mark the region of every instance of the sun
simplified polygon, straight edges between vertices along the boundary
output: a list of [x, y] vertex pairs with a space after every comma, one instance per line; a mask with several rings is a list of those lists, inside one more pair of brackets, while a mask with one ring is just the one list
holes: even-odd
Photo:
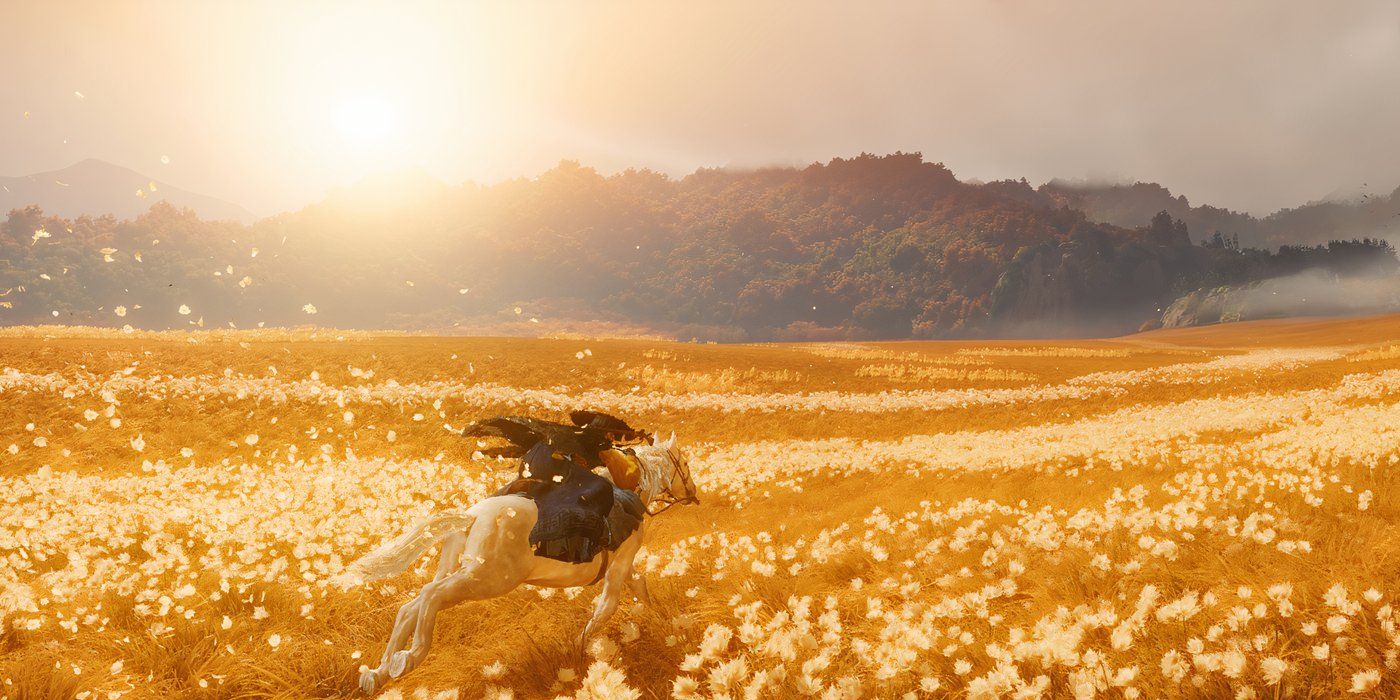
[[381, 95], [373, 94], [361, 94], [347, 97], [337, 102], [333, 118], [334, 128], [344, 142], [349, 145], [364, 148], [386, 145], [399, 136], [401, 129], [401, 115], [394, 102]]

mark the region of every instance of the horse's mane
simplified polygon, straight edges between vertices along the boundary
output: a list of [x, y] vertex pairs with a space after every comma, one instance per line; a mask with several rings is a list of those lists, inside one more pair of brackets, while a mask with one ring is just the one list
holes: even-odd
[[661, 445], [642, 445], [634, 448], [641, 466], [637, 491], [647, 503], [655, 499], [667, 486], [666, 471], [667, 466], [674, 467], [669, 448]]

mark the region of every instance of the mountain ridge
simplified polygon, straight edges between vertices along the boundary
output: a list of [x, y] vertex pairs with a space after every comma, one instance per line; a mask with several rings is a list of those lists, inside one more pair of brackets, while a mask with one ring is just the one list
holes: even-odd
[[1272, 247], [1294, 244], [1316, 244], [1339, 238], [1379, 238], [1400, 244], [1400, 186], [1387, 194], [1362, 191], [1345, 196], [1334, 194], [1293, 207], [1283, 208], [1261, 217], [1209, 204], [1194, 205], [1183, 195], [1174, 195], [1167, 186], [1153, 182], [1095, 184], [1056, 179], [1039, 186], [1035, 191], [1055, 204], [1081, 210], [1094, 221], [1130, 228], [1147, 225], [1157, 212], [1164, 211], [1183, 221], [1200, 237], [1207, 238], [1218, 232], [1227, 237], [1237, 236], [1242, 245]]
[[[676, 337], [733, 340], [936, 337], [1127, 332], [1161, 317], [1161, 309], [1192, 289], [1244, 283], [1319, 268], [1333, 275], [1395, 274], [1394, 248], [1375, 240], [1335, 241], [1323, 246], [1287, 246], [1276, 252], [1243, 247], [1231, 237], [1209, 235], [1162, 210], [1139, 228], [1100, 223], [1022, 181], [966, 182], [917, 152], [838, 158], [800, 168], [702, 170], [678, 179], [644, 169], [607, 175], [569, 160], [533, 178], [444, 187], [410, 175], [403, 188], [381, 182], [249, 225], [201, 221], [194, 213], [161, 203], [132, 221], [67, 221], [33, 206], [13, 211], [0, 229], [0, 287], [21, 290], [1, 300], [0, 324], [54, 319], [168, 328], [196, 321], [218, 324], [304, 323], [367, 328], [428, 328], [578, 318], [666, 329]], [[398, 189], [399, 204], [363, 206], [373, 194]]]
[[258, 218], [245, 208], [222, 199], [186, 190], [128, 168], [95, 158], [86, 158], [64, 168], [25, 175], [0, 177], [0, 212], [32, 205], [40, 206], [47, 212], [67, 218], [110, 215], [120, 219], [132, 219], [147, 211], [155, 203], [165, 201], [178, 208], [190, 208], [206, 220], [230, 220], [248, 224]]

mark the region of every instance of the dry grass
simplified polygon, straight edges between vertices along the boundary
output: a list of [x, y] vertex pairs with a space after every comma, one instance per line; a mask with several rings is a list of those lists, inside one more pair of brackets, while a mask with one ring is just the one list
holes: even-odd
[[679, 370], [664, 366], [658, 367], [648, 364], [627, 371], [627, 376], [641, 388], [656, 392], [666, 393], [751, 391], [765, 387], [778, 389], [801, 383], [802, 376], [800, 372], [784, 369], [772, 370], [725, 368], [719, 370], [699, 371]]
[[1400, 345], [1390, 345], [1384, 347], [1374, 348], [1355, 353], [1348, 356], [1348, 361], [1353, 362], [1387, 361], [1400, 359]]
[[645, 560], [658, 608], [624, 607], [593, 651], [579, 655], [567, 643], [586, 617], [592, 590], [525, 591], [443, 613], [430, 659], [388, 693], [484, 695], [707, 696], [1131, 697], [1394, 696], [1400, 689], [1393, 597], [1400, 592], [1400, 358], [1392, 353], [1400, 320], [1379, 319], [1251, 324], [1152, 333], [1114, 341], [713, 346], [637, 340], [437, 338], [312, 331], [129, 335], [57, 329], [0, 332], [0, 488], [0, 698], [350, 697], [357, 667], [379, 656], [396, 607], [423, 581], [422, 568], [377, 588], [340, 591], [327, 582], [355, 557], [429, 510], [471, 503], [511, 473], [451, 430], [499, 410], [558, 414], [577, 401], [624, 411], [639, 424], [677, 432], [693, 453], [705, 505], [672, 510], [655, 520]]
[[909, 364], [863, 365], [856, 370], [856, 376], [865, 377], [882, 377], [905, 382], [924, 382], [951, 381], [961, 383], [994, 382], [1022, 382], [1035, 380], [1035, 375], [1023, 371], [1000, 369], [970, 369], [947, 367], [933, 367]]

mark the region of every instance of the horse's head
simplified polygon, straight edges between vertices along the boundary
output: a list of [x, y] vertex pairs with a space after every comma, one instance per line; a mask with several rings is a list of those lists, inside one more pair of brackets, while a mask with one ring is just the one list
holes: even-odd
[[663, 489], [665, 493], [677, 503], [684, 504], [688, 503], [699, 504], [698, 491], [692, 478], [690, 464], [687, 456], [676, 445], [677, 439], [674, 430], [667, 441], [658, 445], [665, 453], [671, 467], [669, 478], [665, 479]]

